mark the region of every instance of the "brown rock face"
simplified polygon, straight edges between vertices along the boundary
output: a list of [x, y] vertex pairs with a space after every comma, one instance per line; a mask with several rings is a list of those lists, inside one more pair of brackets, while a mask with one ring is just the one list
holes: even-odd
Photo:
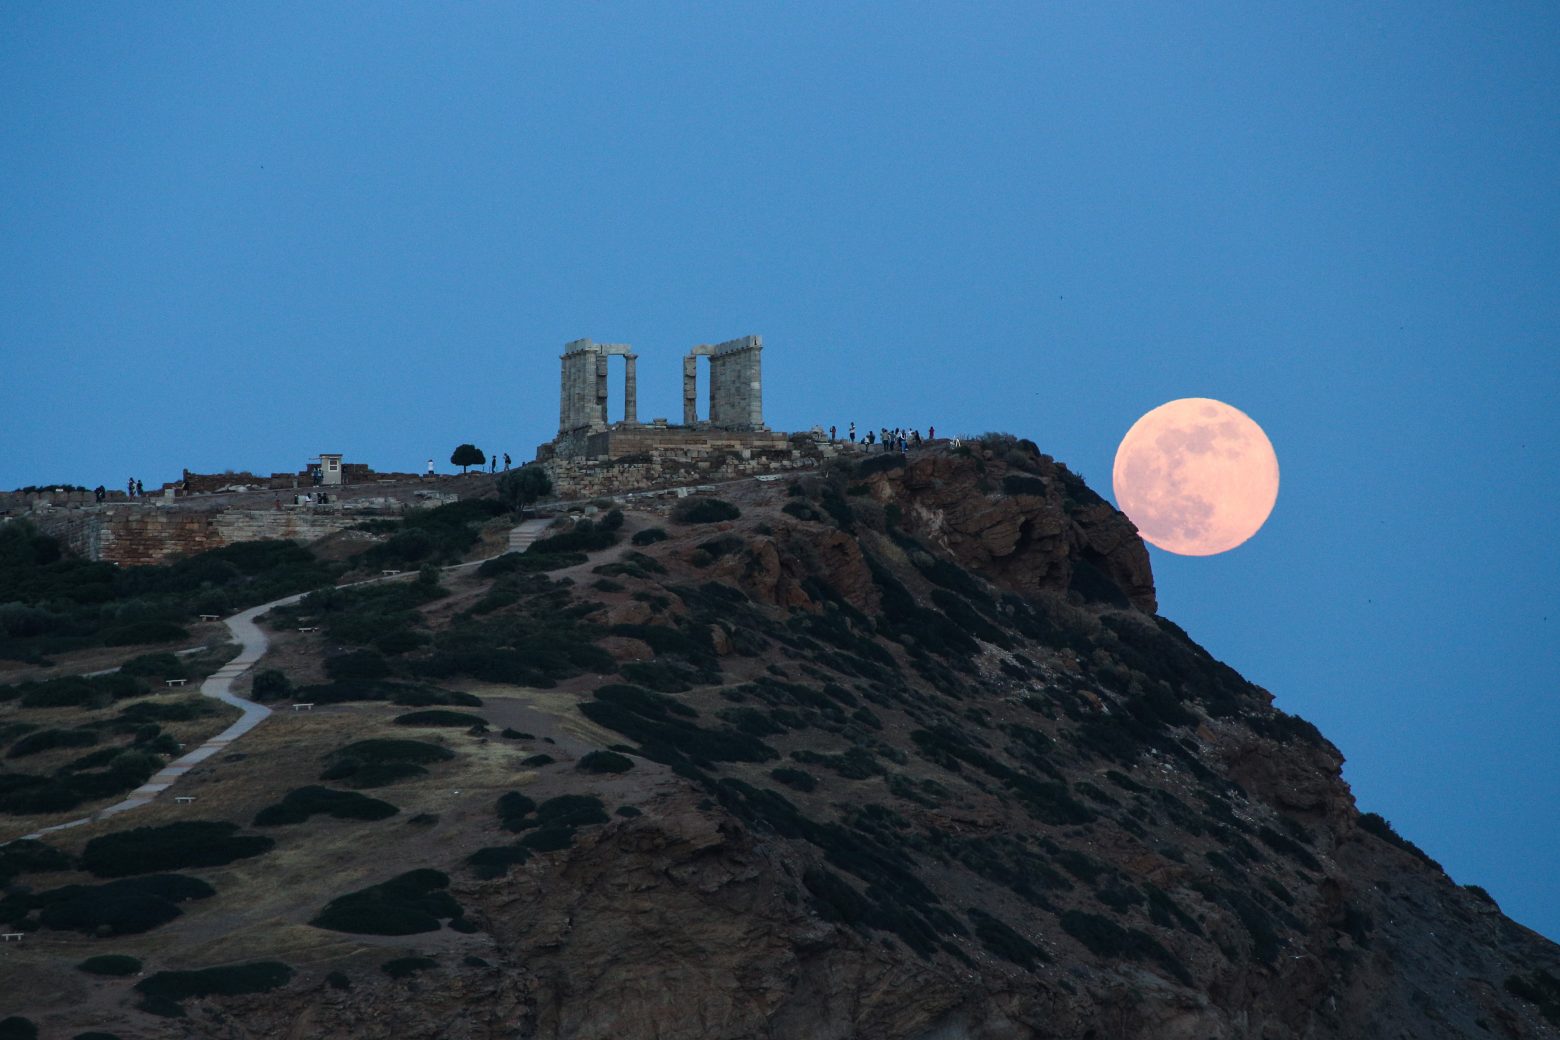
[[946, 549], [958, 562], [1008, 590], [1022, 594], [1081, 589], [1089, 599], [1107, 591], [1091, 572], [1097, 572], [1136, 608], [1153, 614], [1157, 606], [1148, 552], [1130, 521], [1083, 485], [1082, 481], [1048, 456], [1016, 446], [1004, 454], [972, 447], [967, 454], [930, 453], [914, 457], [907, 466], [871, 476], [873, 495], [882, 503], [899, 506], [907, 530]]

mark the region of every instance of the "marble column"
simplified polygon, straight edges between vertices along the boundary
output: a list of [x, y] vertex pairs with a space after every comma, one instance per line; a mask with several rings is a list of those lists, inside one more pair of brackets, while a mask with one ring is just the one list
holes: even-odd
[[630, 353], [625, 355], [625, 389], [624, 422], [630, 424], [637, 424], [637, 377], [636, 370], [637, 354]]

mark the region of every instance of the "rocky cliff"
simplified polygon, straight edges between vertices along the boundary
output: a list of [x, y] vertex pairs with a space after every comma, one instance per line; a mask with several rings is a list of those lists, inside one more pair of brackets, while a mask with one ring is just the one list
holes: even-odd
[[[362, 824], [355, 845], [305, 829], [283, 839], [274, 858], [328, 845], [333, 874], [259, 911], [244, 893], [265, 876], [254, 869], [216, 881], [228, 923], [249, 938], [164, 949], [172, 967], [275, 956], [296, 970], [283, 994], [188, 999], [184, 1018], [150, 1018], [119, 991], [98, 998], [124, 1016], [123, 1036], [777, 1038], [1187, 1040], [1560, 1036], [1560, 949], [1505, 918], [1481, 891], [1461, 887], [1381, 819], [1358, 813], [1331, 743], [1157, 615], [1148, 558], [1129, 522], [1027, 441], [994, 440], [869, 461], [789, 483], [722, 488], [737, 511], [630, 512], [615, 545], [478, 578], [419, 615], [428, 642], [392, 662], [393, 672], [480, 696], [490, 731], [440, 731], [455, 760], [433, 779], [389, 787], [382, 796], [432, 821]], [[417, 866], [444, 870], [463, 915], [426, 933], [325, 942], [310, 921], [329, 897]], [[319, 726], [288, 738], [323, 755], [389, 721], [387, 708], [353, 708], [351, 736]], [[242, 803], [259, 806], [288, 784], [255, 764], [262, 746], [226, 782], [272, 786]], [[414, 974], [376, 969], [393, 953], [428, 959]]]

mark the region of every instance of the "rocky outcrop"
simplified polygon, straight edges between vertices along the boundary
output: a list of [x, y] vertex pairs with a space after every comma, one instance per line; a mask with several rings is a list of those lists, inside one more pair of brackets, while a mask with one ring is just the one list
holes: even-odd
[[886, 505], [899, 506], [906, 529], [942, 547], [959, 562], [1005, 588], [1023, 594], [1094, 587], [1092, 572], [1098, 572], [1138, 609], [1153, 613], [1157, 605], [1148, 553], [1131, 522], [1087, 488], [1074, 473], [1021, 441], [1004, 451], [973, 445], [963, 450], [918, 454], [901, 468], [885, 469], [868, 477], [874, 498]]

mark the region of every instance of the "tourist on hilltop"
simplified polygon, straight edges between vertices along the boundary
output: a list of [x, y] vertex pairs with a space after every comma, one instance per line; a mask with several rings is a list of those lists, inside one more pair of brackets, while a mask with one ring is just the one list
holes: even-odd
[[497, 454], [493, 454], [490, 459], [490, 473], [496, 473], [496, 468], [498, 460]]
[[929, 442], [935, 440], [935, 426], [929, 426], [928, 431], [927, 438]]
[[918, 430], [913, 430], [911, 434], [911, 440], [913, 445], [917, 447], [921, 446], [921, 437]]
[[435, 476], [435, 469], [434, 460], [431, 458], [427, 460], [426, 469], [426, 478], [431, 479]]
[[831, 425], [829, 429], [829, 435], [830, 443], [836, 442], [837, 438], [837, 426]]
[[856, 425], [853, 420], [849, 425], [849, 439], [852, 444], [854, 444], [856, 440]]
[[503, 460], [506, 472], [509, 472], [511, 468], [511, 456], [506, 452], [503, 456]]
[[873, 431], [870, 430], [865, 434], [864, 441], [869, 448], [874, 443], [875, 435]]
[[104, 486], [100, 484], [94, 490], [95, 501], [99, 504], [103, 503], [106, 497], [106, 490]]
[[141, 480], [137, 479], [135, 481], [135, 493], [136, 497], [140, 497], [144, 496], [144, 487]]
[[133, 498], [135, 493], [135, 479], [132, 477], [127, 480], [127, 497]]

